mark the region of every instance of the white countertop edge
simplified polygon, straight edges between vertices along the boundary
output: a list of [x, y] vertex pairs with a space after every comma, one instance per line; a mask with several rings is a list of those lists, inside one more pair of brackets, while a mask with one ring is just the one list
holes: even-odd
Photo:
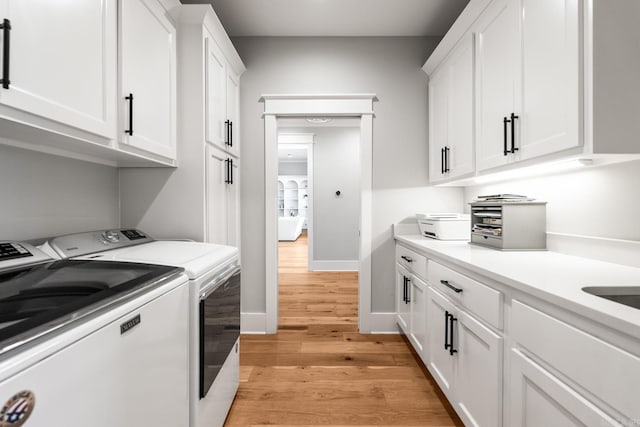
[[[584, 286], [592, 286], [605, 285], [601, 280], [596, 280], [592, 283], [584, 282], [580, 284], [573, 283], [565, 289], [560, 289], [555, 292], [539, 287], [517, 274], [509, 274], [494, 268], [489, 268], [481, 263], [471, 262], [447, 253], [447, 248], [467, 246], [472, 253], [483, 251], [493, 257], [504, 257], [505, 253], [522, 255], [543, 254], [545, 258], [567, 263], [567, 268], [571, 269], [571, 264], [587, 261], [603, 271], [619, 272], [637, 281], [640, 286], [640, 269], [632, 267], [572, 256], [549, 251], [544, 252], [536, 251], [504, 252], [472, 245], [465, 241], [453, 242], [438, 241], [418, 235], [410, 235], [394, 234], [395, 239], [415, 250], [444, 263], [461, 267], [486, 277], [491, 280], [545, 301], [560, 308], [565, 309], [598, 323], [621, 334], [627, 335], [635, 339], [640, 339], [640, 310], [588, 294], [580, 289]], [[626, 283], [631, 286], [636, 283]], [[609, 283], [615, 285], [620, 283]]]

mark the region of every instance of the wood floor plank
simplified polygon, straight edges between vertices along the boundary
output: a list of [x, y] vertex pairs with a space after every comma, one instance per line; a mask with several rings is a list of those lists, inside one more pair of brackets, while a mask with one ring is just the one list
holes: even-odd
[[358, 276], [356, 272], [307, 272], [307, 239], [304, 233], [296, 242], [279, 242], [279, 332], [273, 335], [242, 335], [241, 340], [241, 385], [224, 426], [231, 427], [271, 426], [282, 427], [415, 426], [448, 427], [462, 425], [433, 380], [417, 360], [403, 337], [399, 335], [358, 334]]

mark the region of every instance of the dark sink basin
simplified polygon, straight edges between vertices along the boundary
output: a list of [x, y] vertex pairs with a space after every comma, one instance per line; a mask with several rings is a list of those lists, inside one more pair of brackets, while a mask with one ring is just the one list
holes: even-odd
[[638, 309], [640, 309], [640, 286], [593, 286], [591, 287], [586, 287], [582, 288], [583, 291], [596, 296], [603, 298]]

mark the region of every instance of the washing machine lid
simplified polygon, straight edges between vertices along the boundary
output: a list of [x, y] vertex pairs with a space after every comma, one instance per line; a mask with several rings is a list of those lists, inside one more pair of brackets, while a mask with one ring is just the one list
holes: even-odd
[[182, 241], [154, 241], [149, 243], [96, 253], [74, 259], [88, 259], [108, 261], [138, 262], [173, 266], [184, 268], [186, 275], [192, 280], [197, 278], [217, 268], [238, 255], [238, 249], [234, 247], [207, 243]]
[[128, 301], [181, 276], [182, 268], [163, 265], [68, 259], [8, 269], [0, 271], [0, 361], [7, 352], [76, 322], [81, 321], [96, 312]]

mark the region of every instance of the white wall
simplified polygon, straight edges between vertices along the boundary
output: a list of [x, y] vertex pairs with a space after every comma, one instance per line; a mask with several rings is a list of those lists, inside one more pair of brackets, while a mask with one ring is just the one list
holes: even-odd
[[248, 69], [242, 76], [241, 87], [242, 181], [242, 206], [243, 312], [265, 312], [265, 279], [264, 222], [256, 219], [264, 217], [264, 125], [262, 118], [263, 104], [258, 101], [262, 94], [294, 93], [375, 93], [380, 100], [374, 104], [373, 155], [373, 195], [372, 312], [394, 312], [394, 244], [391, 225], [418, 212], [463, 210], [462, 190], [429, 188], [427, 165], [427, 77], [420, 69], [438, 42], [439, 38], [255, 38], [234, 38], [234, 43]]
[[[359, 257], [360, 191], [360, 128], [326, 127], [314, 129], [313, 184], [313, 209], [313, 255], [315, 261], [357, 261]], [[335, 194], [339, 189], [340, 195]]]
[[279, 161], [278, 171], [278, 175], [307, 175], [307, 161], [301, 162], [297, 161], [293, 162], [285, 161]]
[[547, 232], [574, 234], [595, 237], [640, 241], [640, 193], [637, 188], [640, 181], [640, 160], [624, 163], [590, 168], [557, 175], [490, 185], [469, 187], [465, 191], [465, 201], [470, 203], [477, 195], [504, 193], [524, 194], [547, 202]]
[[55, 156], [8, 146], [0, 145], [0, 197], [2, 208], [0, 212], [0, 239], [29, 240], [64, 234], [108, 228], [117, 228], [119, 223], [118, 170], [114, 168], [72, 159]]

